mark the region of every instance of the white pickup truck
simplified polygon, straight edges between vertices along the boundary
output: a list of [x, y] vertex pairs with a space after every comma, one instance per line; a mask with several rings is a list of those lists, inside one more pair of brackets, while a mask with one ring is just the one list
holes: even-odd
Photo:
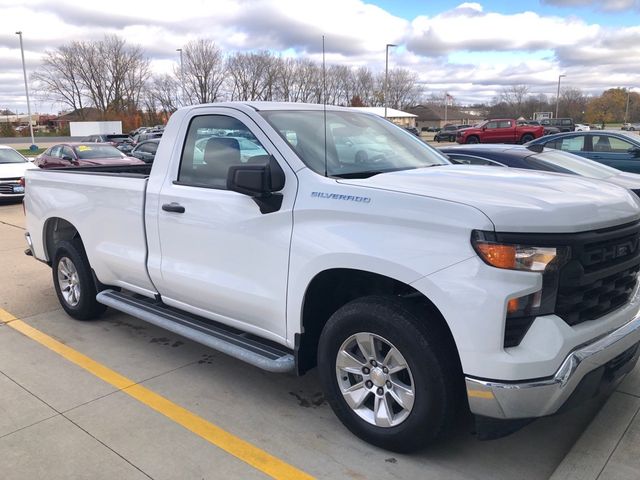
[[27, 252], [52, 267], [54, 284], [60, 303], [70, 316], [84, 321], [99, 316], [107, 305], [269, 371], [303, 373], [317, 365], [326, 398], [341, 421], [359, 437], [390, 450], [409, 451], [440, 437], [467, 408], [476, 415], [478, 432], [486, 437], [506, 433], [534, 418], [549, 415], [618, 382], [637, 362], [640, 333], [638, 274], [640, 267], [640, 203], [634, 194], [616, 186], [578, 177], [507, 169], [451, 165], [442, 154], [382, 118], [345, 108], [279, 103], [230, 103], [184, 107], [171, 116], [152, 165], [27, 171], [26, 178]]

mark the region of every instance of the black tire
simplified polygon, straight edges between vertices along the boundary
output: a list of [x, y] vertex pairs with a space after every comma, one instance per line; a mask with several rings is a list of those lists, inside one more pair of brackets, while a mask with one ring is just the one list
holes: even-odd
[[[417, 311], [412, 303], [398, 297], [372, 296], [355, 300], [347, 304], [334, 313], [325, 326], [320, 337], [318, 352], [318, 368], [325, 395], [335, 414], [352, 433], [371, 444], [396, 452], [407, 452], [419, 449], [440, 438], [451, 430], [461, 403], [460, 387], [462, 376], [457, 354], [448, 334], [437, 319], [423, 318], [425, 310]], [[367, 399], [361, 404], [373, 412], [378, 401], [377, 395], [388, 400], [384, 403], [393, 402], [393, 397], [387, 397], [380, 386], [384, 381], [371, 370], [367, 371], [368, 377], [343, 373], [338, 378], [337, 359], [343, 347], [358, 333], [371, 335], [383, 339], [398, 351], [406, 362], [408, 372], [401, 372], [409, 381], [414, 393], [412, 408], [403, 410], [401, 404], [391, 403], [391, 411], [401, 408], [399, 413], [393, 412], [390, 417], [400, 416], [400, 423], [387, 426], [375, 425], [375, 416], [368, 421], [361, 416], [362, 412], [369, 413], [363, 408], [359, 408], [360, 414], [350, 407], [341, 390], [351, 382], [366, 386], [365, 378], [373, 379], [376, 383], [370, 382], [362, 397]], [[384, 362], [374, 365], [377, 371], [384, 366]]]
[[534, 140], [535, 137], [531, 134], [524, 134], [521, 139], [521, 143], [524, 144], [530, 141]]
[[476, 144], [480, 143], [480, 141], [478, 137], [474, 135], [468, 136], [465, 143], [468, 144]]
[[[61, 241], [57, 244], [52, 264], [53, 283], [59, 302], [68, 315], [79, 320], [89, 320], [97, 318], [106, 310], [106, 306], [101, 304], [96, 301], [97, 290], [92, 273], [82, 242], [78, 238], [67, 241]], [[66, 298], [63, 291], [59, 274], [64, 278], [70, 278], [64, 272], [69, 261], [75, 270], [75, 279], [78, 285], [77, 302]], [[68, 292], [69, 288], [64, 290]]]

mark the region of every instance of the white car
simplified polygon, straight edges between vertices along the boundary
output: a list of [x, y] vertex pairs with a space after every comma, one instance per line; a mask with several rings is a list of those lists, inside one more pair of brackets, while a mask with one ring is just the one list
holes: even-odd
[[24, 186], [23, 181], [26, 169], [33, 168], [32, 164], [23, 156], [14, 149], [8, 146], [0, 145], [0, 199], [7, 198], [22, 198], [24, 195]]
[[591, 129], [592, 128], [588, 125], [575, 123], [575, 131], [590, 131]]

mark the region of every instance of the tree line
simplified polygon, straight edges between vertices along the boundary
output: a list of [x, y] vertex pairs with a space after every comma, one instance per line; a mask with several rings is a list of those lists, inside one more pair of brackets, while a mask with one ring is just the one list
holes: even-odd
[[[202, 39], [191, 41], [182, 48], [182, 57], [171, 73], [158, 75], [151, 72], [150, 61], [140, 46], [131, 45], [117, 36], [107, 36], [101, 41], [73, 41], [46, 53], [41, 65], [31, 77], [41, 98], [82, 112], [83, 107], [94, 107], [106, 117], [142, 112], [154, 123], [154, 116], [166, 116], [182, 105], [206, 103], [230, 100], [282, 101], [320, 103], [348, 106], [384, 106], [385, 72], [375, 72], [367, 67], [354, 68], [341, 65], [327, 65], [324, 75], [322, 65], [309, 59], [283, 57], [268, 51], [224, 53], [212, 40]], [[388, 71], [387, 94], [387, 107], [404, 108], [419, 102], [420, 96], [416, 73], [403, 68], [393, 68]]]
[[[224, 52], [213, 41], [206, 39], [193, 40], [182, 48], [182, 57], [170, 74], [152, 74], [149, 60], [141, 46], [130, 44], [118, 36], [112, 35], [96, 41], [73, 41], [46, 53], [41, 65], [32, 77], [40, 97], [48, 101], [61, 104], [82, 114], [84, 107], [94, 107], [107, 119], [136, 115], [141, 122], [155, 124], [165, 119], [180, 106], [229, 100], [251, 100], [320, 103], [347, 106], [384, 106], [385, 74], [363, 66], [327, 65], [324, 74], [322, 65], [309, 59], [283, 57], [266, 50], [251, 52]], [[640, 119], [640, 95], [623, 88], [608, 89], [600, 97], [592, 97], [575, 88], [562, 88], [559, 100], [559, 116], [573, 117], [576, 122], [608, 123]], [[502, 88], [490, 103], [473, 105], [489, 117], [532, 118], [535, 112], [555, 112], [556, 97], [543, 94], [534, 94], [528, 85], [515, 85]], [[387, 107], [403, 109], [421, 103], [444, 107], [445, 93], [433, 93], [427, 96], [420, 86], [416, 72], [403, 68], [389, 69], [386, 92]]]

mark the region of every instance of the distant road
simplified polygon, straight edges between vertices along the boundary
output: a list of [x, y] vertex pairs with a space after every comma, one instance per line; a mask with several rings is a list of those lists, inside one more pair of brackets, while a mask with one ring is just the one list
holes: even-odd
[[[80, 141], [82, 137], [67, 137], [63, 136], [55, 137], [51, 136], [41, 137], [35, 136], [35, 143], [38, 147], [47, 148], [58, 143]], [[0, 145], [7, 145], [19, 149], [28, 148], [31, 143], [31, 137], [0, 137]]]

